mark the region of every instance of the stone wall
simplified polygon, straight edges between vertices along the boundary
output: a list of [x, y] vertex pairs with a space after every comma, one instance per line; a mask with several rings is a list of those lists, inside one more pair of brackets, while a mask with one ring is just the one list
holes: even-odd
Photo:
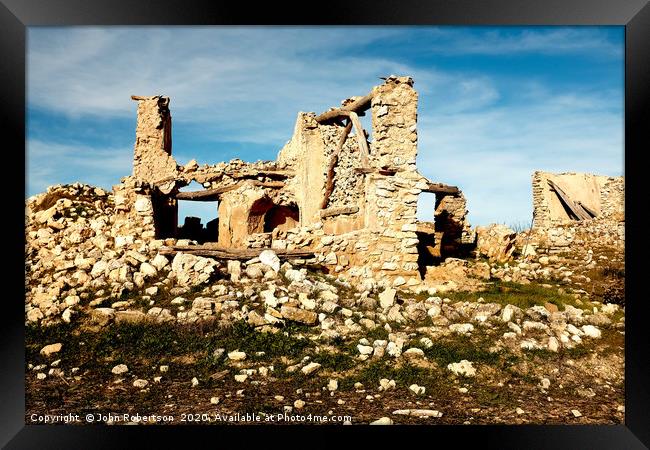
[[610, 177], [601, 184], [600, 194], [601, 214], [603, 218], [613, 220], [619, 222], [624, 222], [625, 218], [624, 209], [625, 205], [624, 198], [625, 193], [624, 178], [622, 177]]
[[329, 155], [318, 124], [315, 120], [315, 113], [302, 113], [298, 114], [292, 138], [279, 152], [278, 161], [280, 165], [293, 171], [294, 175], [287, 183], [287, 191], [292, 193], [299, 208], [300, 214], [300, 224], [305, 225], [312, 224], [320, 220], [318, 215], [325, 190], [327, 168]]
[[366, 177], [366, 228], [376, 234], [369, 243], [368, 262], [373, 271], [377, 271], [380, 277], [387, 277], [397, 283], [414, 278], [418, 278], [417, 221], [417, 206], [418, 196], [426, 186], [426, 180], [417, 170], [416, 164], [417, 150], [417, 93], [413, 88], [413, 80], [409, 77], [389, 77], [384, 84], [373, 88], [373, 97], [371, 105], [373, 142], [370, 147], [371, 158], [370, 165], [377, 170]]
[[113, 186], [113, 195], [115, 206], [112, 230], [115, 247], [136, 245], [140, 242], [150, 242], [156, 238], [156, 234], [154, 222], [154, 206], [152, 200], [152, 189], [149, 184], [133, 177], [124, 177], [121, 184]]
[[539, 253], [560, 253], [583, 247], [587, 245], [595, 247], [608, 247], [622, 251], [625, 247], [625, 223], [604, 219], [595, 219], [587, 221], [574, 221], [570, 223], [544, 228], [534, 228], [529, 238], [522, 238], [520, 244], [530, 245]]
[[362, 171], [359, 145], [355, 132], [350, 134], [342, 147], [334, 172], [334, 188], [325, 208], [346, 209], [344, 213], [323, 217], [319, 217], [326, 182], [327, 166], [343, 132], [343, 124], [318, 124], [307, 114], [299, 113], [293, 137], [281, 151], [277, 161], [297, 170], [292, 182], [296, 198], [301, 206], [301, 228], [280, 233], [271, 244], [276, 248], [313, 248], [318, 260], [332, 271], [358, 277], [374, 277], [396, 285], [414, 283], [418, 280], [417, 219], [417, 197], [427, 186], [427, 180], [417, 172], [417, 96], [411, 77], [389, 77], [384, 84], [373, 88], [370, 109], [372, 120], [372, 140], [369, 144], [369, 170]]
[[168, 178], [175, 178], [177, 174], [177, 164], [171, 155], [172, 142], [171, 137], [171, 115], [169, 109], [169, 98], [161, 96], [139, 97], [133, 97], [133, 99], [138, 101], [138, 110], [134, 154], [133, 175], [138, 179], [152, 183]]
[[562, 173], [558, 174], [536, 171], [533, 175], [532, 180], [534, 216], [533, 227], [537, 228], [550, 227], [569, 223], [573, 221], [558, 197], [548, 184], [548, 179], [558, 186], [574, 201], [578, 201], [596, 213], [596, 218], [605, 218], [617, 221], [624, 221], [624, 177], [610, 177], [584, 173]]
[[[373, 277], [395, 286], [419, 283], [418, 260], [417, 210], [418, 195], [431, 183], [417, 171], [417, 95], [410, 77], [389, 76], [382, 85], [374, 87], [364, 108], [369, 108], [372, 124], [371, 133], [354, 127], [343, 143], [333, 168], [332, 191], [327, 190], [330, 164], [345, 132], [344, 120], [317, 120], [316, 114], [299, 112], [292, 137], [280, 151], [277, 160], [249, 163], [239, 160], [212, 165], [199, 165], [195, 160], [179, 167], [171, 156], [171, 118], [166, 97], [138, 97], [138, 120], [134, 158], [134, 177], [149, 188], [126, 185], [116, 190], [116, 196], [123, 199], [121, 220], [136, 222], [151, 239], [163, 228], [170, 230], [176, 227], [178, 190], [195, 180], [207, 190], [218, 190], [213, 198], [219, 201], [218, 242], [220, 246], [245, 248], [308, 249], [315, 251], [317, 260], [331, 271], [357, 277]], [[461, 192], [458, 196], [441, 196], [437, 205], [439, 224], [455, 244], [469, 240], [472, 235], [466, 220], [466, 204]], [[363, 161], [363, 142], [368, 143], [368, 162]], [[343, 100], [343, 108], [362, 97]]]
[[461, 190], [456, 194], [436, 194], [436, 200], [434, 216], [435, 231], [444, 233], [443, 237], [444, 241], [443, 245], [449, 249], [445, 253], [455, 252], [460, 246], [474, 243], [476, 236], [467, 219], [467, 202]]

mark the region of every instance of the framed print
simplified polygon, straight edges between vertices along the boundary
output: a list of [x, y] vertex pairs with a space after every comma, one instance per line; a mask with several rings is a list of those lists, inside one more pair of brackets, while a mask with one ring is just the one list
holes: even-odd
[[282, 439], [299, 428], [304, 443], [360, 431], [365, 439], [403, 438], [403, 433], [495, 448], [646, 448], [650, 439], [647, 429], [647, 355], [640, 279], [641, 154], [647, 145], [650, 9], [643, 0], [597, 6], [581, 0], [538, 5], [533, 2], [362, 2], [313, 6], [316, 10], [165, 1], [154, 6], [142, 2], [2, 1], [2, 105], [11, 175], [25, 173], [24, 194], [7, 188], [7, 201], [25, 214], [8, 216], [7, 246], [26, 263], [6, 264], [7, 282], [20, 291], [5, 301], [2, 443], [8, 448], [129, 446], [134, 440], [239, 439]]

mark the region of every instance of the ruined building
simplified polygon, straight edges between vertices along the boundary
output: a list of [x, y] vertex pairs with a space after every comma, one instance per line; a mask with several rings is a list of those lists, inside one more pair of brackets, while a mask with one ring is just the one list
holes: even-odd
[[552, 173], [535, 171], [532, 178], [533, 200], [533, 225], [530, 236], [525, 239], [531, 245], [547, 252], [565, 252], [569, 249], [590, 248], [594, 246], [617, 248], [622, 251], [625, 245], [625, 227], [624, 200], [625, 192], [624, 177], [612, 177], [583, 173]]
[[[138, 103], [138, 110], [133, 175], [115, 187], [117, 216], [116, 225], [124, 223], [125, 234], [133, 220], [146, 231], [137, 238], [148, 240], [161, 239], [175, 251], [189, 250], [172, 239], [193, 238], [203, 245], [191, 247], [194, 252], [230, 255], [255, 253], [251, 249], [271, 248], [281, 255], [309, 254], [331, 272], [344, 273], [351, 277], [371, 277], [385, 280], [396, 286], [419, 284], [427, 265], [472, 243], [475, 238], [466, 220], [466, 203], [462, 192], [456, 187], [430, 181], [417, 171], [417, 95], [410, 77], [391, 76], [365, 96], [345, 99], [340, 106], [319, 114], [299, 112], [291, 140], [280, 150], [276, 161], [248, 163], [239, 160], [213, 165], [199, 165], [194, 161], [179, 167], [172, 155], [172, 123], [169, 98], [161, 96], [146, 97], [132, 96]], [[219, 217], [203, 227], [195, 218], [178, 227], [178, 204], [179, 200], [215, 202]], [[422, 223], [416, 219], [418, 196], [424, 192], [435, 193], [435, 223]], [[359, 117], [371, 113], [372, 130], [364, 131]], [[200, 183], [205, 190], [192, 192], [179, 191], [193, 181]]]
[[617, 222], [624, 222], [624, 178], [603, 176], [585, 173], [562, 173], [558, 174], [536, 171], [533, 175], [533, 228], [545, 228], [577, 221], [595, 219], [604, 219]]

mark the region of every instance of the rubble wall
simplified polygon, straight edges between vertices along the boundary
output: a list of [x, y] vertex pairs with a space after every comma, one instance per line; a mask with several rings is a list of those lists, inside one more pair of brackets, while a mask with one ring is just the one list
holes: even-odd
[[617, 218], [614, 220], [624, 220], [623, 207], [624, 184], [623, 177], [610, 177], [584, 173], [561, 173], [557, 174], [537, 171], [533, 175], [532, 181], [534, 216], [533, 227], [538, 228], [555, 226], [572, 222], [563, 205], [549, 185], [548, 180], [552, 181], [558, 186], [574, 201], [578, 201], [596, 213], [598, 218]]
[[327, 149], [314, 114], [300, 112], [297, 118], [293, 136], [280, 152], [278, 156], [278, 163], [295, 171], [295, 175], [288, 186], [293, 193], [300, 212], [300, 221], [302, 225], [312, 224], [320, 220], [318, 214], [325, 190], [326, 174], [329, 158]]
[[[372, 124], [371, 136], [357, 136], [361, 131], [354, 128], [344, 141], [333, 169], [332, 191], [324, 205], [330, 163], [345, 129], [342, 120], [317, 121], [314, 113], [298, 113], [292, 138], [280, 151], [276, 162], [245, 163], [239, 160], [208, 166], [191, 161], [183, 167], [177, 166], [171, 155], [171, 118], [166, 97], [138, 97], [138, 122], [134, 161], [134, 178], [155, 186], [147, 195], [154, 195], [151, 208], [130, 213], [129, 220], [140, 220], [150, 235], [157, 211], [146, 217], [159, 203], [156, 195], [159, 191], [173, 199], [179, 188], [195, 180], [208, 189], [219, 189], [219, 244], [228, 247], [270, 247], [278, 249], [308, 248], [317, 254], [317, 259], [333, 272], [347, 272], [355, 276], [381, 279], [396, 286], [419, 283], [418, 260], [417, 209], [418, 196], [430, 182], [417, 171], [417, 95], [410, 77], [389, 76], [382, 85], [373, 87], [369, 106]], [[465, 219], [466, 205], [462, 194], [457, 198], [443, 198], [437, 206], [446, 214], [447, 236], [457, 243], [471, 235]], [[272, 207], [286, 206], [287, 221], [278, 227], [268, 226], [265, 215]], [[143, 207], [146, 201], [132, 196], [148, 193], [129, 193], [124, 207], [135, 209], [136, 201]], [[368, 141], [368, 160], [365, 164], [359, 138]], [[355, 100], [345, 99], [344, 106]], [[172, 204], [169, 211], [177, 211]]]
[[115, 204], [114, 222], [111, 231], [116, 247], [128, 246], [142, 242], [150, 242], [156, 238], [154, 219], [154, 207], [152, 199], [152, 189], [149, 184], [133, 177], [124, 177], [121, 184], [113, 186], [113, 196]]
[[625, 218], [624, 209], [625, 203], [624, 199], [625, 193], [624, 177], [612, 177], [605, 179], [601, 186], [600, 192], [601, 214], [603, 218], [613, 220], [619, 222], [624, 222]]
[[134, 154], [133, 175], [138, 179], [152, 183], [169, 178], [175, 178], [177, 174], [177, 163], [171, 155], [172, 144], [171, 131], [171, 116], [169, 108], [169, 98], [161, 96], [135, 97], [138, 101], [138, 108]]
[[435, 232], [444, 232], [444, 240], [443, 245], [449, 249], [445, 250], [447, 254], [454, 253], [462, 244], [472, 244], [476, 239], [475, 233], [471, 228], [467, 218], [468, 211], [466, 199], [460, 190], [457, 194], [436, 194], [436, 199], [434, 216]]

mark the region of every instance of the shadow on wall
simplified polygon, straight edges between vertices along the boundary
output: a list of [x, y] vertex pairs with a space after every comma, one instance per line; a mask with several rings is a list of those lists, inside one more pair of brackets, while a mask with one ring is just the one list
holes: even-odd
[[417, 251], [418, 249], [418, 270], [420, 275], [424, 280], [428, 266], [436, 266], [443, 262], [447, 257], [463, 258], [469, 256], [475, 248], [475, 243], [462, 243], [462, 236], [465, 224], [456, 220], [453, 216], [444, 211], [436, 216], [435, 222], [419, 222], [416, 234], [418, 238]]

